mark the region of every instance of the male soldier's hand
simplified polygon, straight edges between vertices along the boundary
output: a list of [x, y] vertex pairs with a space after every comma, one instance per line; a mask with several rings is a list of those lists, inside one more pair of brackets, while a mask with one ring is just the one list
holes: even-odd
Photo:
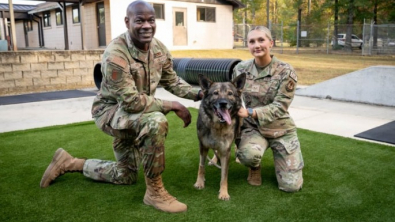
[[191, 115], [188, 109], [180, 103], [176, 101], [172, 101], [172, 111], [174, 111], [176, 115], [184, 121], [184, 128], [188, 126], [191, 122]]

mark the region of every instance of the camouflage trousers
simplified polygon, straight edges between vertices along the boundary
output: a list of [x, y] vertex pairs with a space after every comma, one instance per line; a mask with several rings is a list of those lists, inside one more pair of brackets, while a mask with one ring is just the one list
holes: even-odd
[[113, 129], [109, 123], [111, 112], [102, 115], [95, 120], [96, 125], [104, 132], [109, 135], [114, 137], [113, 142], [113, 150], [116, 161], [112, 161], [93, 159], [86, 160], [83, 170], [85, 176], [95, 180], [108, 182], [116, 184], [134, 184], [137, 180], [137, 175], [140, 164], [143, 165], [145, 175], [149, 178], [154, 178], [162, 174], [165, 168], [165, 152], [164, 145], [168, 129], [168, 123], [165, 115], [159, 112], [155, 112], [143, 114], [139, 119], [130, 122], [128, 129], [120, 130]]
[[261, 165], [261, 161], [265, 151], [270, 147], [272, 149], [274, 160], [275, 171], [279, 189], [288, 192], [295, 192], [301, 189], [303, 182], [302, 171], [304, 164], [299, 142], [296, 131], [290, 132], [279, 138], [264, 138], [257, 129], [248, 128], [241, 131], [240, 143], [238, 141], [236, 155], [242, 164], [248, 167], [257, 167]]

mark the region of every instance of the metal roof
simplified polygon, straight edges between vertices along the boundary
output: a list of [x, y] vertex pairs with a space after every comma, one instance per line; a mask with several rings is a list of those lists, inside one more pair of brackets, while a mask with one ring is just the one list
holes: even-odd
[[[47, 3], [38, 4], [36, 8], [28, 12], [30, 14], [38, 13], [39, 12], [48, 11], [54, 9], [60, 8], [60, 4], [59, 6], [58, 2], [45, 2]], [[72, 5], [74, 3], [66, 3], [66, 6]]]
[[[34, 5], [27, 5], [17, 4], [13, 4], [13, 8], [15, 12], [26, 12], [34, 9], [38, 6]], [[9, 4], [7, 3], [0, 3], [0, 11], [9, 11]]]
[[[48, 3], [49, 2], [57, 2], [55, 3], [59, 2], [74, 3], [80, 3], [80, 0], [44, 0], [45, 1]], [[81, 0], [82, 3], [90, 3], [95, 2], [102, 1], [104, 0]], [[42, 0], [36, 0], [37, 1], [44, 1]], [[32, 0], [32, 1], [36, 1], [34, 0]]]

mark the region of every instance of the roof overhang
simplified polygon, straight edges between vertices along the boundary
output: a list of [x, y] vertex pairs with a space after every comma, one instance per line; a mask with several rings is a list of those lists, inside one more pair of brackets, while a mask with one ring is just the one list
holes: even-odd
[[244, 8], [245, 6], [241, 1], [237, 0], [225, 0], [231, 3], [234, 7], [234, 9]]
[[97, 2], [101, 0], [63, 0], [65, 1], [59, 0], [47, 0], [46, 2], [38, 5], [37, 6], [35, 9], [28, 12], [29, 14], [33, 14], [37, 13], [51, 10], [56, 9], [61, 7], [59, 3], [66, 3], [66, 7], [67, 6], [80, 3], [85, 4], [83, 3], [88, 3]]
[[[45, 2], [59, 2], [74, 3], [89, 3], [101, 1], [103, 0], [45, 0]], [[41, 0], [30, 0], [33, 1], [43, 1]]]
[[[40, 4], [34, 9], [28, 12], [28, 14], [33, 14], [37, 13], [51, 10], [56, 9], [62, 7], [56, 2], [46, 2], [48, 3], [44, 3]], [[74, 4], [75, 3], [66, 3], [66, 7], [67, 6]]]

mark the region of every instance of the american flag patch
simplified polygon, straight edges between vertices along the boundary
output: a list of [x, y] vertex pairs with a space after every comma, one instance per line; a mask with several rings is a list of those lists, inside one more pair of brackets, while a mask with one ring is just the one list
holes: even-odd
[[291, 78], [296, 82], [297, 82], [297, 76], [295, 72], [291, 72], [290, 75]]

